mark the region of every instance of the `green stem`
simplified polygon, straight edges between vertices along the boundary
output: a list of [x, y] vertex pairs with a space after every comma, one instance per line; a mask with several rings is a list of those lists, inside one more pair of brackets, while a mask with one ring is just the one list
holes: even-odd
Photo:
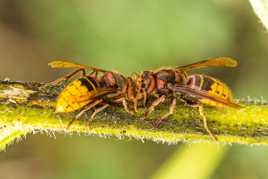
[[18, 142], [22, 137], [26, 136], [27, 133], [31, 131], [27, 130], [23, 130], [17, 129], [17, 128], [13, 126], [14, 127], [8, 126], [10, 127], [4, 127], [4, 128], [0, 130], [0, 151], [5, 150], [7, 146], [17, 140]]
[[[161, 106], [147, 118], [143, 117], [143, 109], [139, 109], [138, 113], [131, 115], [125, 112], [122, 107], [112, 107], [97, 115], [94, 120], [89, 120], [86, 114], [72, 124], [70, 128], [66, 127], [70, 121], [74, 118], [75, 113], [55, 114], [54, 107], [56, 97], [64, 85], [56, 86], [44, 86], [38, 83], [25, 83], [0, 81], [0, 126], [16, 126], [18, 130], [28, 134], [29, 131], [46, 132], [58, 132], [67, 134], [78, 133], [82, 133], [87, 135], [94, 134], [101, 136], [114, 136], [122, 138], [129, 137], [141, 140], [149, 140], [171, 144], [175, 144], [180, 141], [204, 141], [211, 140], [203, 126], [200, 115], [196, 109], [186, 106], [183, 104], [178, 104], [175, 114], [158, 127], [153, 126], [153, 121], [168, 111], [168, 103]], [[244, 103], [244, 107], [240, 109], [205, 107], [205, 111], [210, 129], [218, 137], [218, 142], [225, 143], [258, 144], [268, 144], [268, 107], [264, 104]]]

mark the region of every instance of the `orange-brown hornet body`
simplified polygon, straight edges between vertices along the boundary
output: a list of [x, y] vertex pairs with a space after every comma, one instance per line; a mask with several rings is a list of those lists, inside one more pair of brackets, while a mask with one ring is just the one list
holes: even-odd
[[[140, 74], [135, 76], [127, 77], [119, 73], [105, 70], [94, 67], [82, 65], [66, 61], [52, 61], [49, 65], [54, 68], [77, 68], [77, 70], [53, 82], [54, 83], [71, 78], [72, 77], [79, 72], [82, 71], [82, 77], [71, 82], [70, 82], [60, 94], [57, 101], [56, 112], [71, 112], [84, 108], [77, 116], [78, 118], [86, 111], [94, 107], [99, 106], [92, 115], [91, 117], [113, 104], [122, 104], [127, 112], [132, 113], [128, 108], [128, 102], [133, 103], [134, 111], [137, 111], [137, 106], [143, 104], [145, 108], [148, 105], [147, 98], [152, 96], [156, 98], [146, 110], [144, 115], [149, 115], [158, 105], [169, 99], [172, 101], [169, 109], [169, 112], [159, 118], [157, 122], [158, 124], [164, 119], [173, 114], [176, 107], [177, 99], [181, 100], [192, 106], [198, 107], [200, 113], [203, 118], [205, 128], [211, 136], [213, 136], [207, 126], [205, 116], [203, 112], [202, 104], [205, 104], [220, 107], [224, 106], [239, 107], [233, 100], [231, 91], [227, 85], [213, 77], [201, 74], [196, 74], [188, 75], [188, 71], [199, 68], [223, 66], [226, 67], [235, 67], [238, 63], [234, 60], [227, 57], [219, 57], [187, 65], [174, 68], [166, 68], [154, 71], [145, 71]], [[91, 70], [91, 73], [87, 74], [85, 70]], [[97, 73], [103, 73], [100, 75]]]
[[[82, 71], [82, 76], [70, 82], [63, 90], [59, 95], [57, 100], [56, 107], [56, 112], [60, 113], [69, 112], [73, 112], [78, 110], [83, 109], [77, 116], [78, 118], [86, 111], [97, 106], [102, 106], [95, 110], [91, 117], [92, 118], [99, 112], [110, 106], [112, 104], [122, 104], [127, 112], [132, 113], [128, 108], [127, 102], [133, 102], [136, 108], [137, 104], [136, 95], [136, 84], [133, 78], [129, 77], [126, 77], [121, 74], [116, 72], [108, 71], [93, 67], [87, 66], [82, 65], [71, 62], [65, 61], [54, 61], [48, 64], [53, 68], [78, 68], [77, 70], [54, 81], [50, 84], [55, 84], [63, 80], [67, 80], [71, 78], [78, 73]], [[86, 70], [91, 70], [91, 73], [86, 74]], [[99, 73], [103, 73], [100, 76]], [[135, 108], [135, 112], [137, 109]]]

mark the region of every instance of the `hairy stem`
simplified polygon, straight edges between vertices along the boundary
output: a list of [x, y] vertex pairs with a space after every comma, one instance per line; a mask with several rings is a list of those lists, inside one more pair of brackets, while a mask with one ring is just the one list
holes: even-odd
[[7, 146], [8, 145], [12, 143], [17, 140], [17, 141], [21, 139], [22, 137], [26, 136], [26, 134], [30, 131], [18, 129], [17, 130], [16, 126], [11, 126], [13, 127], [5, 127], [0, 130], [0, 151], [5, 150]]
[[[141, 140], [149, 140], [171, 144], [174, 144], [180, 141], [198, 141], [211, 140], [204, 127], [200, 116], [197, 109], [182, 104], [178, 104], [174, 115], [157, 127], [152, 122], [168, 111], [168, 104], [164, 104], [145, 119], [143, 114], [144, 109], [140, 108], [137, 114], [131, 115], [125, 112], [122, 107], [118, 107], [114, 106], [97, 115], [95, 119], [89, 120], [89, 116], [92, 111], [78, 119], [67, 129], [68, 123], [73, 119], [76, 113], [71, 113], [55, 114], [54, 109], [55, 101], [58, 94], [64, 86], [64, 84], [57, 86], [45, 86], [39, 83], [26, 83], [20, 82], [0, 81], [0, 128], [15, 129], [23, 135], [32, 132], [46, 132], [50, 134], [57, 132], [68, 134], [79, 133], [88, 135], [93, 134], [100, 136], [115, 136], [120, 138], [129, 137]], [[240, 109], [205, 107], [205, 112], [210, 130], [217, 136], [218, 142], [229, 143], [254, 144], [268, 144], [268, 107], [264, 101], [246, 100], [240, 103], [245, 107]], [[0, 134], [0, 140], [4, 138], [8, 142], [12, 142], [4, 137]]]

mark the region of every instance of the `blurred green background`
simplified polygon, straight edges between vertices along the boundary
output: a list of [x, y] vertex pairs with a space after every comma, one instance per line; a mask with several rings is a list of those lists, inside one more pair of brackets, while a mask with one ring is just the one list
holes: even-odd
[[[201, 72], [210, 74], [223, 80], [232, 88], [237, 98], [250, 97], [263, 97], [268, 99], [267, 69], [268, 43], [268, 35], [251, 9], [249, 2], [242, 0], [208, 0], [200, 1], [190, 0], [186, 1], [180, 0], [116, 0], [104, 1], [92, 0], [86, 1], [78, 0], [38, 1], [0, 0], [0, 75], [1, 79], [8, 77], [14, 80], [50, 81], [62, 75], [63, 71], [52, 70], [47, 67], [48, 62], [56, 58], [67, 58], [82, 63], [119, 71], [125, 74], [168, 66], [175, 66], [217, 56], [229, 56], [238, 60], [240, 65], [235, 69], [209, 69]], [[90, 178], [95, 179], [125, 179], [139, 179], [148, 178], [153, 175], [172, 154], [176, 150], [182, 146], [181, 144], [171, 146], [149, 142], [130, 140], [107, 139], [91, 136], [66, 136], [57, 134], [57, 139], [43, 135], [28, 136], [17, 144], [10, 146], [6, 152], [0, 154], [0, 178], [11, 179], [47, 178], [56, 179]], [[215, 170], [206, 178], [225, 179], [249, 179], [268, 178], [268, 148], [263, 146], [247, 146], [233, 145]], [[193, 158], [191, 162], [192, 167], [198, 167], [199, 161]], [[209, 156], [209, 151], [202, 154]]]

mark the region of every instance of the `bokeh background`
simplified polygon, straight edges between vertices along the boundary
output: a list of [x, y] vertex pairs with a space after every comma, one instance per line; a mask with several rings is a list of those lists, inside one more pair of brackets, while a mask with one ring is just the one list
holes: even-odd
[[[43, 1], [29, 0], [25, 1], [15, 0], [0, 0], [0, 77], [16, 80], [51, 81], [65, 72], [47, 68], [47, 63], [53, 59], [60, 58], [68, 58], [81, 63], [119, 71], [125, 74], [167, 66], [176, 66], [211, 57], [224, 56], [229, 56], [238, 60], [240, 65], [235, 69], [210, 69], [201, 71], [210, 74], [223, 80], [232, 88], [237, 98], [254, 97], [268, 99], [267, 71], [268, 63], [268, 35], [255, 15], [248, 1], [240, 0], [205, 0], [201, 1], [191, 0], [135, 0], [113, 0], [107, 1], [92, 0], [88, 1], [76, 0], [49, 0]], [[170, 146], [147, 141], [143, 143], [139, 141], [131, 140], [106, 139], [90, 136], [71, 136], [57, 135], [55, 139], [41, 134], [28, 137], [17, 144], [10, 146], [6, 152], [0, 154], [0, 178], [11, 179], [47, 178], [54, 179], [90, 178], [95, 179], [139, 179], [150, 178], [182, 144]], [[227, 178], [238, 179], [251, 179], [268, 178], [268, 148], [263, 146], [252, 146], [232, 145], [221, 162], [207, 178], [223, 179]], [[193, 159], [190, 164], [197, 168], [200, 161]], [[205, 151], [202, 155], [210, 155]]]

